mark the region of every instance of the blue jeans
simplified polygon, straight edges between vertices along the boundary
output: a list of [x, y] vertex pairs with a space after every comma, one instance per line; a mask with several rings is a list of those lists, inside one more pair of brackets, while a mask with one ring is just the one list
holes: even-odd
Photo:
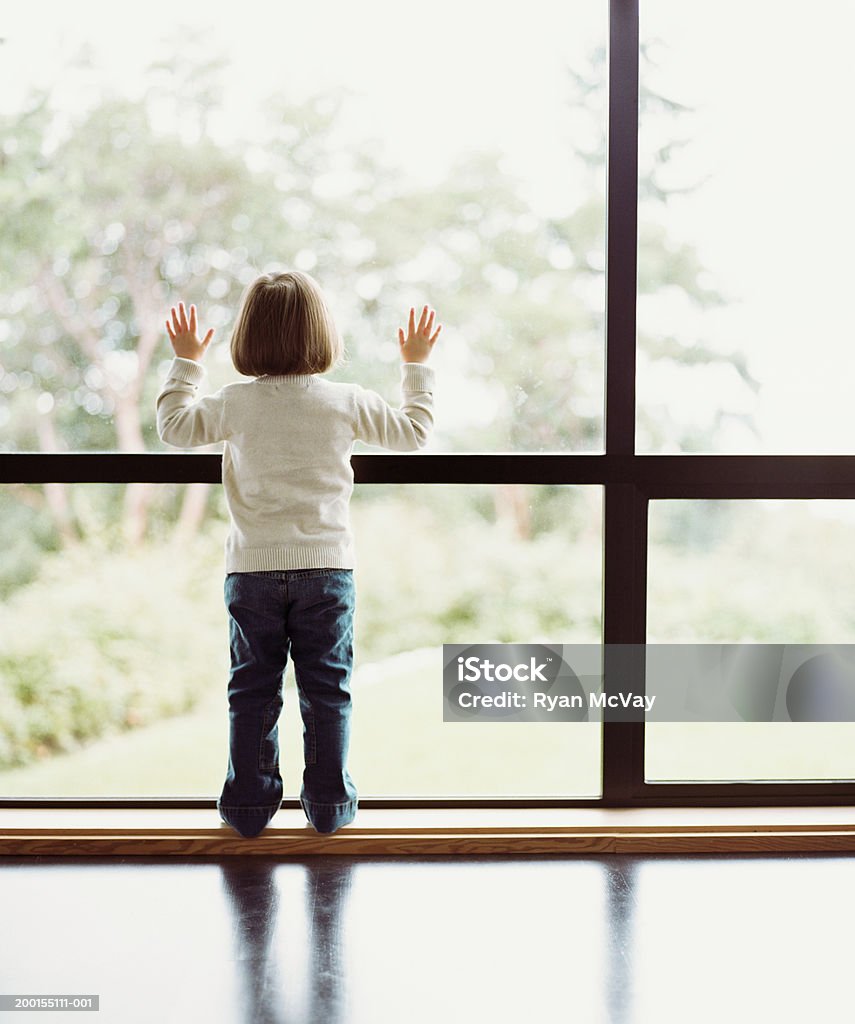
[[315, 830], [327, 834], [352, 821], [357, 810], [357, 790], [346, 768], [350, 731], [351, 696], [350, 682], [353, 660], [354, 579], [352, 569], [313, 569], [228, 573], [223, 587], [229, 615], [231, 666], [228, 691], [230, 730], [228, 773], [217, 805], [221, 819], [248, 838], [259, 834], [282, 805], [283, 785], [279, 769], [278, 721], [283, 704], [283, 678], [289, 653], [293, 660], [302, 720], [305, 764], [299, 801]]

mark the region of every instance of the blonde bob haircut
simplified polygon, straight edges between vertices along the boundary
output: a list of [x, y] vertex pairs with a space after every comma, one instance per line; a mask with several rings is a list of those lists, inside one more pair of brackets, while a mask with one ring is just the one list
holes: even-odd
[[299, 271], [262, 274], [248, 285], [244, 292], [231, 338], [230, 351], [235, 368], [241, 375], [252, 376], [324, 373], [343, 360], [343, 344], [320, 287], [310, 275]]

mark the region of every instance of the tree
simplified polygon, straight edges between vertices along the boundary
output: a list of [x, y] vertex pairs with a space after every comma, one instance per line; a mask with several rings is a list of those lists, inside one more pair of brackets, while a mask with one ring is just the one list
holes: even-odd
[[[582, 69], [568, 69], [568, 108], [591, 143], [577, 147], [579, 202], [569, 215], [544, 220], [534, 215], [496, 152], [463, 157], [437, 187], [416, 190], [382, 161], [374, 141], [344, 148], [337, 133], [346, 99], [345, 90], [296, 102], [277, 94], [263, 105], [269, 116], [262, 137], [217, 142], [212, 129], [221, 99], [219, 57], [196, 67], [169, 60], [151, 66], [148, 91], [140, 101], [110, 94], [66, 124], [47, 93], [33, 94], [25, 110], [2, 123], [0, 197], [3, 201], [0, 352], [0, 414], [10, 426], [6, 446], [24, 450], [157, 450], [153, 415], [159, 367], [169, 356], [161, 323], [176, 296], [197, 304], [223, 340], [244, 286], [260, 269], [295, 265], [318, 275], [344, 328], [350, 363], [337, 373], [389, 393], [396, 378], [396, 326], [404, 310], [427, 291], [460, 342], [449, 358], [477, 401], [451, 432], [441, 423], [437, 434], [446, 451], [592, 451], [602, 445], [605, 53], [598, 50]], [[701, 267], [693, 247], [675, 244], [655, 221], [641, 220], [638, 287], [643, 296], [668, 286], [702, 309], [722, 299], [702, 283]], [[727, 363], [753, 384], [738, 353], [719, 354], [699, 339], [641, 338], [646, 356], [685, 365]], [[28, 490], [28, 500], [45, 502], [63, 543], [85, 534], [62, 486]], [[146, 535], [150, 486], [128, 485], [122, 515], [125, 539], [138, 544]], [[668, 138], [642, 176], [639, 195], [666, 204], [670, 193], [660, 175], [684, 140]], [[495, 511], [528, 536], [532, 510], [523, 490], [499, 487]], [[206, 505], [207, 487], [186, 487], [176, 521], [192, 534]], [[676, 118], [683, 108], [642, 87], [641, 110]], [[228, 364], [208, 358], [213, 387], [236, 377]]]
[[[326, 98], [270, 108], [274, 123], [264, 164], [250, 166], [254, 152], [216, 144], [204, 129], [217, 91], [209, 87], [216, 63], [191, 79], [202, 84], [193, 95], [181, 90], [181, 126], [196, 118], [195, 138], [178, 138], [153, 128], [150, 108], [165, 99], [159, 76], [142, 102], [109, 96], [74, 123], [63, 126], [48, 93], [36, 94], [22, 115], [5, 118], [0, 188], [4, 199], [2, 301], [6, 330], [2, 337], [3, 401], [13, 446], [29, 450], [114, 450], [137, 453], [158, 445], [154, 432], [154, 362], [164, 338], [163, 319], [176, 294], [203, 307], [216, 326], [225, 325], [255, 267], [269, 264], [272, 252], [289, 264], [308, 246], [332, 242], [340, 211], [325, 211], [312, 192], [315, 179], [326, 158], [324, 141], [335, 112]], [[127, 540], [138, 543], [145, 535], [150, 486], [132, 483], [126, 490], [124, 518]], [[63, 487], [46, 490], [61, 535], [69, 542], [81, 528], [74, 524]], [[181, 518], [185, 523], [198, 516], [200, 488], [189, 488]], [[177, 104], [178, 96], [166, 88], [166, 98]]]

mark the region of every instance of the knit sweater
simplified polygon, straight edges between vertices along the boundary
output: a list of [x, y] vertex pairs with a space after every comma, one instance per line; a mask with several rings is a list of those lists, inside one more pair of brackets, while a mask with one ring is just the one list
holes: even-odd
[[162, 441], [182, 449], [223, 441], [222, 478], [231, 524], [225, 543], [225, 572], [319, 568], [355, 568], [355, 553], [349, 515], [349, 503], [353, 488], [351, 452], [355, 440], [397, 451], [412, 451], [424, 446], [433, 426], [434, 369], [422, 363], [401, 363], [402, 405], [396, 409], [375, 392], [352, 383], [332, 382], [318, 375], [269, 375], [225, 385], [217, 393], [196, 399], [199, 386], [207, 377], [202, 363], [175, 356], [157, 400], [157, 430]]

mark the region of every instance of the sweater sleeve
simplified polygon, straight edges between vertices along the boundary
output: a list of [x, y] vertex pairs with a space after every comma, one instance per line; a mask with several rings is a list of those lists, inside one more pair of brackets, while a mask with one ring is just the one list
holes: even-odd
[[355, 390], [356, 412], [356, 439], [397, 451], [410, 451], [425, 446], [433, 426], [433, 404], [434, 370], [424, 363], [406, 363], [402, 364], [401, 382], [402, 404], [398, 409], [393, 408], [376, 392], [357, 385]]
[[175, 357], [170, 365], [166, 380], [156, 400], [158, 434], [162, 441], [176, 447], [194, 447], [214, 443], [224, 439], [223, 423], [225, 398], [222, 390], [210, 396], [195, 400], [199, 384], [206, 378], [206, 371], [200, 362], [179, 357]]

